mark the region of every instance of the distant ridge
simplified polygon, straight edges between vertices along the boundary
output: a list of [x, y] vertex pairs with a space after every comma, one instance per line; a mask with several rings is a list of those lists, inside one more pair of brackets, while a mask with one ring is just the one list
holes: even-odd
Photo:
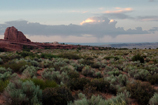
[[150, 49], [148, 48], [154, 49], [158, 48], [158, 42], [151, 43], [147, 42], [143, 42], [145, 43], [126, 43], [114, 44], [110, 44], [100, 45], [103, 47], [109, 47], [120, 48], [124, 48], [133, 49], [133, 48], [146, 49], [144, 48]]

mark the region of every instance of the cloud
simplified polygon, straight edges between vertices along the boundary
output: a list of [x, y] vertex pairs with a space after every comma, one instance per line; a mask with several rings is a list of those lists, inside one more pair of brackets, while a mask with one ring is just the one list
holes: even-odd
[[105, 16], [109, 18], [116, 19], [134, 19], [134, 17], [132, 17], [123, 13], [112, 13], [108, 14], [104, 14], [103, 16]]
[[107, 11], [103, 12], [108, 14], [111, 13], [124, 13], [133, 11], [133, 9], [131, 8], [124, 8], [116, 7], [115, 9], [117, 10], [111, 11]]
[[138, 20], [145, 21], [158, 21], [158, 16], [138, 16], [136, 19]]
[[149, 32], [156, 33], [154, 32], [158, 31], [158, 27], [154, 27], [148, 31], [151, 31]]
[[148, 31], [144, 30], [143, 31], [141, 27], [137, 27], [136, 29], [132, 29], [124, 30], [124, 28], [122, 27], [118, 27], [116, 28], [117, 21], [111, 20], [106, 17], [92, 17], [88, 19], [91, 19], [95, 22], [90, 22], [84, 23], [81, 25], [70, 24], [68, 25], [45, 25], [37, 23], [32, 23], [24, 20], [18, 21], [13, 21], [5, 22], [4, 24], [0, 24], [0, 34], [2, 34], [4, 33], [6, 28], [11, 26], [15, 26], [17, 29], [30, 36], [38, 35], [47, 36], [60, 36], [64, 37], [73, 36], [82, 37], [85, 35], [91, 36], [94, 37], [101, 38], [105, 36], [108, 36], [115, 37], [118, 35], [124, 35], [129, 34], [127, 35], [138, 34], [145, 34], [149, 33]]
[[129, 15], [130, 14], [126, 14], [133, 11], [133, 8], [128, 8], [130, 7], [126, 8], [115, 7], [116, 10], [112, 11], [105, 11], [102, 16], [103, 17], [107, 17], [113, 19], [128, 19], [138, 21], [158, 21], [158, 16], [154, 15], [156, 16], [138, 16], [134, 17]]

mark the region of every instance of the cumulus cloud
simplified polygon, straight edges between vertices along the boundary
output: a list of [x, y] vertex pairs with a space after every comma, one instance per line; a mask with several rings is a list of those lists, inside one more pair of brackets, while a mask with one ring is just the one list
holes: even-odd
[[129, 34], [127, 35], [138, 34], [146, 34], [150, 32], [145, 30], [144, 29], [143, 31], [141, 27], [137, 27], [136, 29], [130, 29], [126, 30], [122, 27], [118, 27], [116, 28], [117, 21], [111, 20], [106, 17], [91, 17], [90, 19], [94, 20], [92, 21], [94, 22], [86, 22], [81, 25], [69, 24], [71, 25], [45, 25], [38, 23], [32, 23], [24, 20], [18, 21], [10, 21], [3, 24], [0, 24], [0, 34], [2, 34], [4, 33], [6, 28], [11, 26], [15, 26], [18, 30], [22, 31], [23, 33], [31, 36], [35, 35], [50, 36], [56, 36], [56, 35], [64, 37], [71, 36], [76, 36], [81, 37], [85, 35], [87, 35], [99, 38], [106, 36], [116, 37], [118, 35], [122, 35]]

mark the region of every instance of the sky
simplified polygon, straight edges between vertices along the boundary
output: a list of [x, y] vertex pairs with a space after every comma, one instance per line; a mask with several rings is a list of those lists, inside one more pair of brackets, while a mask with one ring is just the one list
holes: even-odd
[[0, 0], [0, 38], [2, 39], [4, 36], [5, 28], [13, 26], [24, 33], [28, 38], [35, 42], [52, 42], [56, 41], [61, 42], [86, 43], [107, 43], [111, 42], [114, 43], [118, 42], [122, 43], [141, 42], [158, 42], [158, 0], [22, 0]]

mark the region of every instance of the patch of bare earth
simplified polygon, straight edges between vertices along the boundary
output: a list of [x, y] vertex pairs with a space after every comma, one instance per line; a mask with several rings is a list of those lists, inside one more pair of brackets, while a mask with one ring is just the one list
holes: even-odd
[[0, 105], [3, 105], [5, 101], [3, 99], [2, 95], [0, 95]]
[[42, 78], [41, 74], [44, 70], [44, 67], [42, 70], [38, 70], [37, 73], [37, 78], [40, 79]]

